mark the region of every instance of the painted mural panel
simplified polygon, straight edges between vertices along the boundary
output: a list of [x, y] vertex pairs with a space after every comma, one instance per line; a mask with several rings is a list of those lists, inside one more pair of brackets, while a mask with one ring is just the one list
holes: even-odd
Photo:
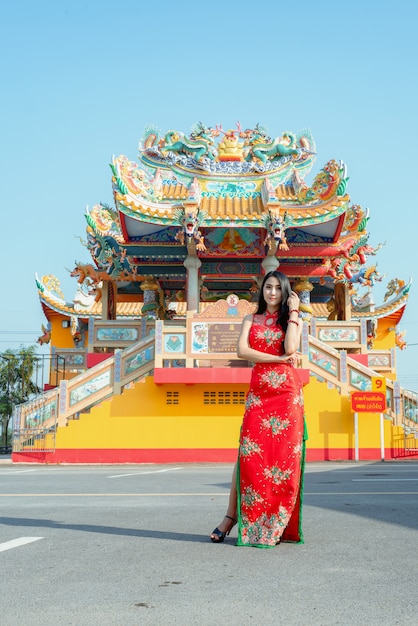
[[142, 367], [145, 363], [149, 362], [154, 359], [153, 353], [153, 349], [149, 348], [137, 353], [131, 357], [126, 360], [124, 366], [124, 371], [125, 375], [130, 374], [135, 371]]
[[324, 342], [346, 342], [359, 343], [360, 341], [359, 332], [358, 328], [341, 328], [333, 327], [331, 328], [320, 328], [318, 332], [318, 339]]
[[246, 228], [228, 227], [221, 227], [209, 232], [205, 238], [206, 247], [210, 254], [215, 254], [221, 256], [226, 256], [239, 253], [241, 256], [246, 257], [258, 256], [264, 253], [264, 246], [261, 238], [261, 234]]
[[192, 344], [192, 353], [207, 354], [208, 352], [208, 323], [192, 323], [192, 336], [191, 340]]
[[25, 419], [25, 428], [35, 428], [40, 427], [44, 423], [51, 418], [55, 418], [57, 414], [57, 407], [56, 398], [53, 401], [43, 406], [39, 406], [35, 408], [32, 412], [27, 415]]
[[70, 406], [72, 406], [97, 392], [106, 387], [110, 385], [111, 373], [109, 369], [103, 373], [88, 381], [84, 384], [78, 387], [70, 392]]
[[390, 354], [376, 354], [370, 353], [368, 356], [368, 366], [373, 369], [383, 367], [391, 367], [391, 361]]
[[332, 375], [337, 376], [338, 374], [338, 361], [334, 358], [322, 351], [313, 347], [310, 347], [309, 352], [309, 361]]
[[65, 364], [66, 367], [80, 367], [84, 366], [85, 362], [85, 355], [82, 353], [77, 353], [73, 354], [69, 353], [65, 353], [64, 357], [63, 357]]
[[185, 335], [178, 333], [173, 333], [164, 337], [164, 352], [182, 353], [186, 352], [185, 351]]
[[365, 375], [360, 372], [350, 369], [349, 376], [350, 380], [349, 381], [352, 386], [362, 391], [367, 391], [371, 390], [371, 378]]
[[102, 327], [97, 329], [97, 341], [129, 341], [133, 342], [139, 339], [138, 333], [138, 329], [129, 327], [124, 328], [106, 327]]

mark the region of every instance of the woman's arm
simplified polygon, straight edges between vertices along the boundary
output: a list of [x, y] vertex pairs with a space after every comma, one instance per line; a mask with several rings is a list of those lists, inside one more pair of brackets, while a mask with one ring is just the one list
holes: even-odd
[[299, 319], [299, 305], [300, 303], [299, 298], [293, 290], [287, 301], [289, 309], [289, 316], [284, 345], [285, 351], [287, 355], [293, 355], [299, 350], [302, 327], [302, 320]]
[[254, 349], [249, 346], [249, 332], [252, 324], [253, 316], [251, 315], [247, 315], [242, 322], [241, 331], [238, 341], [237, 352], [238, 357], [251, 362], [260, 363], [268, 363], [291, 362], [293, 357], [289, 354], [281, 356], [262, 352]]

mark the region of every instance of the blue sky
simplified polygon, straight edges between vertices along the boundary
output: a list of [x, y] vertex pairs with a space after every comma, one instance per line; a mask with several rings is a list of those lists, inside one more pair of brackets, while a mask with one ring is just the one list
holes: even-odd
[[[409, 344], [418, 344], [417, 207], [415, 180], [417, 165], [417, 2], [355, 1], [348, 3], [268, 0], [263, 3], [242, 1], [199, 3], [185, 1], [152, 3], [64, 0], [30, 2], [17, 0], [0, 8], [0, 57], [2, 84], [0, 127], [2, 186], [2, 265], [4, 281], [0, 323], [0, 351], [34, 343], [44, 322], [33, 275], [55, 274], [67, 299], [72, 300], [76, 286], [68, 271], [76, 260], [89, 260], [77, 237], [85, 238], [84, 208], [100, 201], [112, 203], [110, 161], [113, 154], [136, 159], [138, 142], [147, 124], [188, 132], [195, 121], [229, 127], [239, 120], [245, 128], [262, 122], [273, 136], [310, 128], [317, 145], [317, 160], [308, 182], [331, 157], [347, 163], [351, 202], [370, 208], [370, 244], [387, 243], [376, 258], [379, 270], [389, 278], [414, 279], [407, 310], [400, 325]], [[404, 351], [397, 350], [399, 377], [404, 386], [418, 390], [418, 345], [411, 345]], [[374, 290], [376, 302], [381, 303], [387, 281]]]

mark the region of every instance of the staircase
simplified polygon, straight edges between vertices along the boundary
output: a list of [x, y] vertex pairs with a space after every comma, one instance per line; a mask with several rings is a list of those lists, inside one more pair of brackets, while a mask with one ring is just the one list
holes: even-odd
[[[104, 401], [114, 398], [154, 373], [155, 367], [169, 368], [182, 363], [199, 368], [199, 361], [193, 360], [186, 348], [175, 354], [164, 353], [164, 335], [176, 333], [176, 326], [157, 321], [156, 333], [148, 336], [127, 348], [118, 351], [111, 357], [69, 380], [63, 380], [57, 388], [48, 391], [17, 407], [14, 423], [13, 452], [54, 452], [56, 445], [57, 429], [67, 426], [83, 414], [87, 414], [95, 407], [101, 406]], [[340, 396], [349, 396], [352, 391], [371, 391], [372, 377], [385, 375], [385, 370], [370, 369], [343, 349], [337, 349], [309, 333], [305, 323], [299, 367], [309, 371], [316, 380], [337, 391]], [[390, 420], [393, 426], [402, 427], [404, 434], [404, 449], [412, 454], [417, 454], [418, 428], [418, 398], [416, 393], [401, 389], [399, 383], [386, 377], [387, 401], [385, 420]], [[184, 325], [178, 327], [177, 333], [186, 332]], [[213, 359], [211, 366], [216, 367], [220, 362]], [[204, 363], [210, 362], [210, 354]], [[233, 360], [236, 355], [229, 355]]]

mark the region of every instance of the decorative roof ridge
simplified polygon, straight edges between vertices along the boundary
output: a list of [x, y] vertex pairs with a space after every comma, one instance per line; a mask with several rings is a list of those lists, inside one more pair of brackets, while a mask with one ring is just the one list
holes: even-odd
[[378, 319], [383, 318], [395, 313], [405, 306], [408, 299], [407, 295], [400, 301], [390, 306], [381, 305], [377, 307], [372, 312], [352, 310], [352, 319]]
[[[73, 316], [80, 319], [87, 319], [92, 316], [96, 319], [101, 319], [102, 313], [102, 303], [93, 303], [90, 307], [83, 310], [80, 310], [75, 307], [73, 303], [60, 303], [51, 299], [44, 295], [40, 295], [40, 300], [42, 307], [66, 316]], [[143, 302], [133, 303], [127, 303], [135, 305], [135, 311], [129, 312], [124, 312], [122, 308], [126, 308], [126, 302], [119, 302], [117, 305], [117, 319], [135, 319], [141, 313]]]
[[[157, 167], [171, 170], [187, 178], [208, 174], [214, 176], [240, 175], [244, 176], [248, 174], [262, 177], [266, 175], [279, 174], [285, 170], [289, 176], [293, 168], [299, 169], [304, 173], [310, 171], [316, 155], [315, 143], [309, 128], [295, 133], [287, 131], [274, 138], [269, 136], [265, 127], [259, 124], [252, 129], [243, 129], [238, 121], [235, 129], [224, 130], [218, 123], [215, 128], [199, 123], [193, 125], [189, 137], [182, 131], [172, 130], [163, 133], [155, 126], [147, 126], [139, 144], [139, 159], [143, 165], [149, 169]], [[222, 135], [221, 141], [216, 145], [214, 140]]]
[[141, 196], [134, 196], [130, 193], [122, 194], [118, 192], [115, 192], [115, 200], [122, 203], [126, 205], [127, 204], [131, 206], [138, 206], [138, 208], [145, 208], [149, 210], [161, 211], [165, 211], [170, 210], [182, 204], [182, 202], [176, 199], [176, 203], [164, 202], [157, 202], [148, 200]]
[[[402, 280], [396, 278], [389, 281], [383, 303], [377, 307], [371, 312], [360, 310], [360, 307], [356, 306], [352, 298], [352, 312], [362, 317], [366, 317], [372, 314], [381, 317], [395, 312], [405, 305], [407, 300], [408, 300], [410, 288], [412, 284], [412, 277], [410, 277], [408, 282], [406, 283]], [[372, 294], [370, 288], [363, 298], [366, 299]]]

